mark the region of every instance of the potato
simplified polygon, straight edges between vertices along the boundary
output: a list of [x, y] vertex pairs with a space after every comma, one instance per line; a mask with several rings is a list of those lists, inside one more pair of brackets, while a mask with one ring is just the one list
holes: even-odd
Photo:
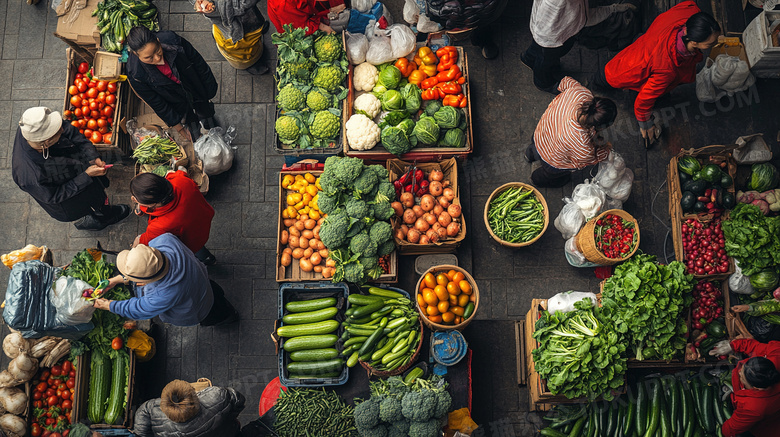
[[283, 250], [283, 253], [289, 254], [291, 255], [292, 254], [292, 250], [294, 249], [288, 247]]
[[280, 239], [280, 243], [283, 245], [287, 245], [289, 237], [289, 234], [287, 230], [283, 230], [281, 233]]
[[304, 227], [309, 230], [314, 229], [312, 228], [316, 227], [317, 223], [316, 221], [312, 219], [309, 219], [304, 222]]
[[314, 238], [314, 235], [312, 230], [306, 229], [301, 233], [303, 237], [308, 239], [311, 240]]
[[295, 219], [285, 219], [284, 222], [283, 221], [285, 227], [290, 227], [294, 225], [296, 221]]
[[304, 250], [304, 258], [308, 258], [311, 257], [314, 252], [314, 250], [310, 247]]
[[291, 255], [287, 253], [283, 253], [281, 257], [281, 265], [286, 267], [291, 265], [292, 259]]
[[323, 271], [323, 267], [319, 265], [315, 265], [313, 268], [313, 271], [317, 273], [321, 273]]
[[294, 227], [290, 227], [289, 230], [289, 235], [292, 236], [299, 237], [301, 236], [301, 232], [296, 228]]
[[299, 259], [303, 258], [304, 254], [304, 249], [299, 248], [295, 248], [292, 253], [292, 257], [295, 259]]
[[319, 254], [319, 253], [314, 252], [310, 257], [310, 261], [311, 261], [313, 265], [318, 265], [321, 263], [322, 259], [322, 258]]
[[313, 269], [313, 265], [309, 259], [303, 258], [301, 259], [300, 260], [300, 267], [302, 271], [307, 272], [311, 272]]
[[335, 260], [329, 259], [327, 259], [326, 262], [326, 266], [329, 267], [334, 267], [335, 269], [336, 264]]
[[322, 249], [318, 251], [319, 255], [324, 259], [328, 258], [329, 252], [327, 249]]
[[305, 222], [302, 220], [297, 220], [294, 225], [297, 230], [299, 231], [303, 231], [305, 228]]
[[289, 241], [288, 243], [291, 248], [296, 249], [294, 248], [299, 248], [299, 237], [293, 235], [289, 237]]

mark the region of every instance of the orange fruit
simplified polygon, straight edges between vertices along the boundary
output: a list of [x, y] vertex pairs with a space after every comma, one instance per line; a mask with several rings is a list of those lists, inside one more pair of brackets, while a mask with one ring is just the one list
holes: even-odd
[[427, 304], [424, 299], [422, 293], [418, 293], [417, 296], [417, 301], [419, 306], [424, 309], [427, 305]]
[[464, 308], [459, 306], [453, 306], [448, 310], [458, 316], [463, 316], [464, 312]]
[[468, 305], [470, 297], [468, 296], [470, 295], [462, 294], [459, 296], [458, 297], [458, 306], [464, 307], [464, 308]]
[[452, 295], [457, 295], [461, 294], [461, 291], [457, 283], [453, 281], [447, 284], [447, 292]]
[[448, 271], [447, 274], [448, 278], [452, 281], [454, 276], [457, 272], [457, 271], [453, 269], [453, 270]]
[[436, 276], [436, 283], [440, 285], [445, 285], [450, 281], [446, 274], [442, 273], [441, 273]]
[[458, 304], [458, 296], [453, 295], [449, 295], [448, 300], [449, 304], [453, 306]]
[[449, 302], [447, 301], [440, 301], [437, 306], [438, 311], [443, 314], [444, 313], [448, 311], [449, 307]]
[[438, 285], [434, 288], [434, 292], [439, 301], [447, 301], [448, 299], [448, 293], [446, 287], [442, 285]]
[[445, 323], [453, 323], [456, 317], [455, 314], [452, 313], [448, 311], [443, 313], [442, 312], [441, 318], [442, 316], [442, 321]]
[[440, 314], [440, 312], [436, 306], [432, 305], [426, 308], [426, 311], [427, 315], [432, 316], [436, 316]]
[[461, 280], [458, 284], [462, 292], [468, 295], [472, 295], [472, 288], [470, 283], [466, 280]]
[[455, 273], [452, 278], [452, 281], [455, 282], [459, 282], [463, 280], [465, 280], [465, 275], [461, 272], [455, 272]]
[[454, 324], [458, 325], [459, 324], [463, 322], [463, 320], [461, 316], [456, 316], [454, 322]]
[[441, 323], [442, 321], [442, 317], [441, 315], [437, 315], [435, 316], [429, 316], [428, 318], [431, 322], [436, 323]]
[[428, 272], [425, 276], [422, 282], [425, 286], [426, 287], [432, 289], [437, 285], [436, 279], [433, 274], [433, 273]]
[[430, 292], [425, 294], [424, 295], [423, 297], [425, 302], [429, 305], [434, 306], [438, 304], [438, 300], [435, 293]]

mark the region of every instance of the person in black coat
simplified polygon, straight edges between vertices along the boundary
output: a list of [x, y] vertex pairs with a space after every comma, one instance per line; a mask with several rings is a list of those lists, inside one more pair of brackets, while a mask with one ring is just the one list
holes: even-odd
[[217, 94], [218, 84], [209, 66], [193, 46], [184, 38], [171, 31], [153, 33], [144, 27], [133, 27], [125, 38], [130, 49], [127, 65], [127, 75], [132, 88], [155, 112], [165, 124], [186, 135], [185, 125], [196, 135], [199, 130], [199, 122], [207, 129], [215, 127], [214, 114], [214, 105], [210, 100]]
[[108, 187], [108, 180], [105, 176], [107, 169], [93, 144], [73, 126], [67, 123], [63, 124], [61, 114], [44, 107], [34, 107], [25, 111], [20, 121], [15, 139], [12, 160], [12, 177], [16, 184], [24, 191], [31, 195], [53, 219], [64, 222], [76, 221], [75, 226], [82, 230], [100, 230], [127, 217], [130, 211], [129, 205], [110, 206], [103, 187]]

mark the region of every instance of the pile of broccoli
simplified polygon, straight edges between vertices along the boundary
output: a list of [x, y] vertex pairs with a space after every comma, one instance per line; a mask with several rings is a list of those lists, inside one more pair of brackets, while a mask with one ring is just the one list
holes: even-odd
[[361, 159], [348, 157], [342, 158], [334, 156], [326, 160], [323, 173], [319, 180], [321, 191], [318, 197], [318, 208], [327, 215], [320, 228], [319, 237], [330, 253], [330, 258], [336, 261], [336, 271], [332, 278], [333, 282], [345, 281], [361, 284], [371, 279], [375, 279], [384, 273], [378, 262], [380, 257], [391, 253], [395, 248], [390, 220], [394, 213], [391, 203], [395, 200], [395, 190], [386, 169], [379, 165], [366, 166]]
[[356, 406], [354, 413], [356, 427], [362, 437], [436, 437], [440, 435], [444, 420], [451, 407], [452, 399], [447, 390], [447, 383], [442, 379], [435, 377], [430, 380], [418, 379], [410, 386], [404, 383], [400, 377], [392, 377], [385, 380], [371, 383], [371, 397]]

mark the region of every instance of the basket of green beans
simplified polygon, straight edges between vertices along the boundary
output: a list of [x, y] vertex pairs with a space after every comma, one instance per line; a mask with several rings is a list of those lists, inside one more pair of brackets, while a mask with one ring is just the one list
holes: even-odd
[[549, 209], [543, 196], [537, 189], [530, 185], [519, 182], [510, 182], [495, 189], [487, 201], [484, 210], [484, 220], [489, 233], [497, 242], [504, 246], [514, 248], [527, 246], [537, 241], [545, 232], [549, 223]]
[[172, 158], [176, 158], [180, 163], [186, 156], [184, 149], [171, 139], [160, 136], [151, 136], [144, 139], [133, 152], [133, 156], [137, 161], [137, 173], [153, 171], [155, 167], [165, 164], [170, 164]]

